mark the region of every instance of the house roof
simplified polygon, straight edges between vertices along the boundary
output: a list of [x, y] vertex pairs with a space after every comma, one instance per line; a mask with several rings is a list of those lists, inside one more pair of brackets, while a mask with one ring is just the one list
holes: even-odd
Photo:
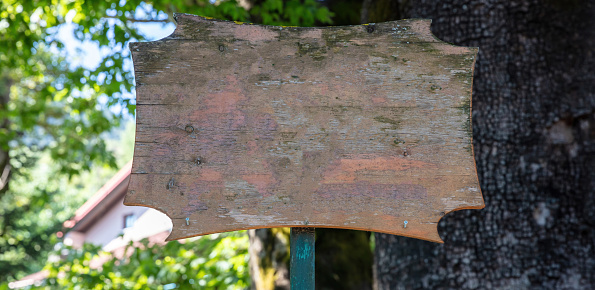
[[[127, 191], [131, 169], [132, 162], [129, 162], [88, 200], [75, 212], [75, 216], [68, 221], [64, 222], [63, 226], [71, 231], [86, 232], [94, 224], [102, 218], [107, 211], [111, 210], [116, 203], [121, 201]], [[10, 282], [8, 287], [12, 289], [17, 289], [35, 285], [46, 279], [50, 275], [48, 271], [44, 270], [39, 272], [31, 274], [18, 281]], [[150, 244], [165, 244], [165, 238], [169, 235], [169, 231], [161, 231], [147, 237]], [[127, 244], [126, 245], [117, 247], [111, 250], [117, 258], [121, 258], [126, 254]], [[98, 267], [105, 261], [100, 259], [92, 261], [93, 267]], [[133, 241], [133, 245], [137, 247], [142, 244], [137, 241]]]
[[63, 224], [64, 227], [74, 231], [84, 232], [90, 228], [99, 218], [113, 207], [114, 203], [118, 202], [126, 193], [128, 186], [132, 163], [132, 161], [127, 164], [103, 186], [86, 202], [75, 212], [75, 216]]

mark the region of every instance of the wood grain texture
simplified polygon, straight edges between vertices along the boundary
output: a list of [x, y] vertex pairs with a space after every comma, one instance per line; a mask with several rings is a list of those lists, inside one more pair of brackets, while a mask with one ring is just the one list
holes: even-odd
[[454, 210], [484, 208], [472, 151], [470, 120], [472, 78], [477, 49], [453, 46], [436, 39], [430, 32], [430, 20], [408, 20], [347, 27], [307, 28], [264, 26], [212, 20], [179, 13], [176, 17], [178, 25], [173, 35], [158, 41], [131, 44], [137, 84], [137, 132], [131, 180], [125, 204], [148, 206], [164, 212], [172, 219], [174, 227], [168, 240], [226, 231], [270, 227], [322, 227], [355, 229], [388, 233], [441, 242], [436, 226], [441, 217]]

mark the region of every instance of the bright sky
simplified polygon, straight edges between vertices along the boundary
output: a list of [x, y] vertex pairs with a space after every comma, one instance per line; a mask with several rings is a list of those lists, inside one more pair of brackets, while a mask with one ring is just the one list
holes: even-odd
[[[58, 38], [65, 43], [69, 56], [73, 65], [77, 66], [81, 64], [85, 67], [91, 69], [98, 66], [103, 56], [109, 53], [108, 48], [101, 51], [97, 45], [90, 41], [81, 42], [76, 39], [73, 32], [74, 26], [72, 21], [76, 14], [75, 10], [71, 10], [65, 17], [66, 24], [62, 25], [58, 32]], [[157, 23], [143, 22], [137, 22], [132, 25], [137, 28], [141, 35], [144, 35], [147, 41], [154, 41], [165, 37], [171, 34], [175, 28], [175, 23], [169, 23], [165, 24], [162, 22]], [[168, 15], [163, 12], [155, 12], [150, 4], [142, 4], [135, 12], [134, 18], [139, 19], [167, 19]], [[107, 19], [110, 26], [113, 26], [120, 20], [114, 19]], [[108, 9], [107, 15], [116, 16], [117, 14], [116, 10]], [[124, 49], [128, 50], [128, 46]]]
[[[90, 69], [98, 66], [103, 56], [107, 54], [107, 51], [101, 51], [97, 45], [90, 41], [81, 42], [76, 39], [73, 32], [74, 28], [74, 24], [72, 22], [68, 22], [61, 26], [58, 33], [58, 38], [65, 43], [67, 52], [71, 63], [74, 67], [82, 64], [85, 67]], [[154, 41], [165, 37], [171, 34], [175, 28], [175, 24], [171, 23], [164, 24], [162, 23], [136, 23], [135, 25], [139, 30], [147, 39], [147, 41]], [[109, 19], [108, 22], [115, 22], [115, 19]], [[128, 46], [124, 49], [128, 50]]]
[[[113, 48], [106, 48], [100, 49], [98, 45], [91, 41], [85, 41], [81, 42], [74, 37], [74, 25], [72, 21], [74, 14], [69, 13], [66, 17], [66, 23], [60, 26], [56, 37], [61, 40], [65, 45], [67, 56], [72, 67], [82, 66], [88, 69], [95, 69], [100, 63], [103, 57], [111, 53]], [[154, 41], [165, 37], [171, 34], [175, 29], [175, 23], [153, 23], [144, 22], [133, 24], [144, 37], [145, 35], [146, 41]], [[129, 61], [124, 61], [124, 66], [125, 70], [133, 70], [132, 61], [130, 58]], [[122, 98], [127, 99], [131, 98], [135, 99], [134, 92], [123, 94]], [[113, 19], [107, 19], [111, 26], [120, 20]], [[115, 112], [120, 112], [123, 108], [116, 106], [111, 109]], [[98, 99], [103, 104], [107, 103], [107, 97]], [[140, 19], [144, 18], [144, 15], [136, 15]], [[164, 14], [159, 19], [166, 18]], [[123, 49], [129, 50], [128, 45]]]

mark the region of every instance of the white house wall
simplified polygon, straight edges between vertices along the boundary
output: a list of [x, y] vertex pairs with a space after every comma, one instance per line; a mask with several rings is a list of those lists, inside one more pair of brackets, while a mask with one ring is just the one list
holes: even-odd
[[85, 242], [94, 244], [104, 246], [116, 238], [123, 233], [124, 223], [124, 217], [130, 214], [134, 214], [137, 219], [149, 209], [145, 207], [131, 206], [123, 206], [123, 198], [115, 204], [111, 210], [110, 210], [93, 225], [91, 227], [86, 233], [85, 238]]

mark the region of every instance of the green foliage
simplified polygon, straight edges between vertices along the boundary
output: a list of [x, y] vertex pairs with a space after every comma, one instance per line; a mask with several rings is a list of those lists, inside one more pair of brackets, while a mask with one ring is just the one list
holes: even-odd
[[[74, 212], [89, 196], [95, 192], [108, 180], [115, 174], [116, 170], [105, 166], [93, 166], [90, 172], [86, 172], [70, 178], [57, 173], [57, 166], [48, 153], [33, 153], [25, 147], [20, 154], [28, 154], [33, 156], [28, 160], [36, 159], [35, 166], [28, 166], [12, 178], [10, 192], [2, 196], [2, 205], [0, 209], [0, 224], [3, 228], [3, 234], [0, 238], [0, 281], [12, 280], [16, 276], [20, 276], [38, 271], [43, 267], [48, 257], [48, 253], [58, 241], [55, 234], [62, 229], [62, 222], [73, 216]], [[133, 122], [129, 122], [127, 127], [113, 135], [113, 139], [106, 138], [106, 146], [112, 149], [119, 162], [119, 166], [131, 159], [134, 128]]]
[[361, 18], [361, 10], [363, 1], [359, 0], [328, 0], [324, 2], [333, 13], [332, 22], [333, 20], [333, 25], [341, 26], [344, 25], [355, 25], [360, 24]]
[[[101, 251], [98, 247], [87, 245], [81, 250], [68, 249], [66, 256], [63, 260], [48, 264], [45, 268], [50, 273], [41, 289], [186, 289], [194, 288], [211, 289], [245, 289], [249, 287], [250, 281], [248, 270], [248, 236], [244, 231], [205, 236], [187, 240], [183, 243], [175, 241], [163, 245], [149, 244], [147, 240], [143, 240], [139, 248], [131, 246], [125, 251], [132, 252], [129, 256], [118, 259], [111, 253]], [[100, 260], [106, 260], [101, 266], [92, 267]]]
[[315, 0], [291, 0], [287, 1], [279, 0], [264, 0], [259, 5], [254, 7], [250, 10], [250, 14], [254, 22], [269, 25], [307, 26], [313, 26], [317, 24], [332, 24], [331, 18], [334, 14], [325, 7], [321, 7], [319, 3]]

